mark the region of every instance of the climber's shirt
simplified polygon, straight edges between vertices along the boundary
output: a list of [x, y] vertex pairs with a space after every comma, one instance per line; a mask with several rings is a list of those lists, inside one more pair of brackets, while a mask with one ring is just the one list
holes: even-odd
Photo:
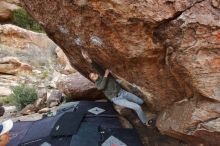
[[120, 85], [118, 83], [112, 75], [107, 76], [109, 77], [104, 77], [104, 71], [97, 63], [93, 61], [92, 64], [92, 65], [99, 75], [99, 76], [96, 82], [95, 83], [96, 86], [98, 90], [104, 91], [103, 92], [108, 99], [111, 100], [113, 98], [118, 96], [119, 92], [121, 89]]

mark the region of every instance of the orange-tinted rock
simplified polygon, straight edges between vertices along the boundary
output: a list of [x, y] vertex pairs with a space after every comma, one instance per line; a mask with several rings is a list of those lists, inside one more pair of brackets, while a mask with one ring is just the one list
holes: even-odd
[[[210, 109], [208, 113], [215, 113], [218, 115], [220, 111], [213, 108], [213, 104], [218, 104], [220, 100], [220, 63], [219, 59], [220, 49], [220, 24], [219, 1], [215, 0], [157, 0], [153, 1], [149, 0], [120, 0], [98, 1], [92, 0], [62, 1], [56, 0], [52, 1], [42, 0], [22, 0], [26, 8], [44, 27], [47, 33], [63, 50], [68, 57], [71, 63], [79, 72], [88, 77], [88, 73], [92, 70], [91, 65], [84, 60], [81, 54], [82, 49], [87, 51], [92, 59], [99, 63], [104, 69], [109, 67], [112, 72], [130, 83], [139, 87], [146, 96], [141, 96], [147, 104], [151, 106], [151, 110], [156, 111], [162, 114], [171, 108], [170, 115], [175, 112], [175, 103], [185, 99], [196, 98], [203, 99], [205, 106]], [[216, 126], [213, 125], [215, 133], [211, 128], [193, 135], [193, 142], [198, 143], [202, 142], [206, 143], [210, 142], [209, 138], [212, 137], [211, 142], [217, 142], [219, 132]], [[166, 125], [160, 127], [159, 125], [165, 123], [169, 126], [162, 117], [158, 125], [159, 129], [162, 133], [185, 140], [190, 135], [180, 128], [178, 128], [178, 123], [174, 123], [177, 132], [173, 132], [166, 129]], [[186, 114], [190, 115], [194, 114], [199, 116], [200, 112], [194, 112], [194, 104], [191, 110], [184, 108], [181, 110], [186, 110]], [[198, 124], [195, 119], [190, 120], [182, 119], [187, 125]], [[171, 116], [171, 120], [175, 121], [185, 111], [179, 111], [177, 115]], [[212, 120], [211, 117], [205, 115], [201, 122]], [[191, 106], [189, 101], [185, 106]], [[195, 128], [192, 133], [197, 131]]]
[[213, 146], [220, 143], [220, 132], [219, 134], [220, 128], [219, 121], [220, 111], [219, 106], [220, 108], [220, 103], [218, 103], [206, 100], [202, 100], [200, 101], [190, 99], [192, 100], [185, 100], [181, 102], [175, 104], [169, 108], [168, 108], [161, 113], [157, 120], [157, 126], [158, 128], [163, 130], [162, 132], [171, 136], [175, 136], [176, 138], [181, 139], [183, 138], [189, 142], [194, 144], [198, 144], [202, 143], [208, 146]]
[[[171, 71], [184, 91], [184, 97], [193, 99], [197, 98], [202, 101], [193, 102], [191, 101], [185, 102], [179, 106], [175, 104], [163, 112], [160, 117], [158, 123], [158, 127], [163, 133], [193, 142], [198, 143], [205, 143], [205, 145], [215, 145], [219, 144], [220, 133], [219, 128], [220, 127], [215, 125], [218, 123], [216, 119], [220, 118], [219, 102], [220, 100], [220, 64], [219, 60], [220, 50], [219, 48], [220, 44], [219, 33], [220, 35], [220, 24], [218, 19], [220, 18], [219, 9], [213, 8], [209, 1], [203, 1], [203, 2], [196, 4], [191, 8], [182, 13], [176, 20], [171, 21], [165, 25], [161, 25], [157, 30], [155, 34], [167, 49], [166, 63], [169, 65]], [[208, 123], [209, 127], [205, 125]]]
[[63, 50], [68, 57], [73, 67], [86, 76], [91, 70], [91, 65], [84, 60], [81, 54], [81, 50], [83, 49], [87, 50], [92, 59], [96, 60], [103, 68], [110, 68], [112, 72], [124, 78], [128, 81], [142, 87], [148, 91], [153, 95], [154, 104], [152, 106], [155, 110], [159, 111], [168, 105], [183, 98], [182, 95], [182, 90], [179, 84], [166, 65], [165, 62], [166, 49], [159, 43], [154, 43], [152, 34], [153, 28], [163, 21], [171, 18], [177, 15], [181, 11], [193, 5], [196, 1], [193, 2], [189, 0], [184, 2], [180, 1], [176, 2], [167, 2], [162, 1], [156, 2], [147, 2], [143, 0], [139, 1], [112, 1], [108, 2], [94, 1], [77, 1], [75, 5], [74, 2], [62, 1], [55, 0], [50, 2], [43, 0], [38, 1], [34, 0], [29, 1], [23, 0], [23, 2], [27, 9], [44, 27], [47, 33]]
[[165, 25], [161, 25], [157, 30], [154, 36], [158, 36], [161, 42], [163, 42], [167, 49], [166, 63], [169, 65], [171, 71], [178, 81], [181, 87], [184, 89], [185, 97], [190, 98], [196, 94], [200, 94], [205, 97], [218, 101], [220, 101], [220, 62], [219, 58], [220, 52], [219, 45], [220, 47], [220, 38], [219, 40], [220, 31], [219, 10], [212, 7], [209, 1], [205, 1], [195, 5], [195, 6], [188, 10], [183, 13], [176, 19]]

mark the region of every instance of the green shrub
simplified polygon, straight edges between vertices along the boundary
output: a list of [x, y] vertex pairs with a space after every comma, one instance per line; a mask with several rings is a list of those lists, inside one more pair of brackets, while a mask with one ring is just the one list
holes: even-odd
[[11, 96], [7, 96], [3, 97], [0, 97], [0, 103], [2, 103], [4, 105], [13, 105], [13, 100]]
[[22, 84], [12, 88], [12, 92], [11, 97], [12, 98], [15, 105], [18, 109], [21, 109], [30, 104], [34, 103], [37, 98], [37, 90], [36, 92], [35, 88]]
[[46, 70], [42, 73], [42, 79], [45, 79], [49, 77], [49, 72], [50, 71]]
[[34, 21], [32, 17], [30, 17], [26, 11], [26, 10], [21, 8], [21, 9], [14, 10], [12, 16], [12, 23], [20, 27], [30, 30], [37, 32], [44, 32], [44, 31], [40, 25], [41, 24], [39, 24], [35, 21]]

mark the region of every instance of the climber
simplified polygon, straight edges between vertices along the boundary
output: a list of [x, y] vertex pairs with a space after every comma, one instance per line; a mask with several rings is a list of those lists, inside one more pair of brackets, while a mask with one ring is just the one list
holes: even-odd
[[9, 142], [10, 136], [9, 132], [12, 128], [13, 126], [13, 121], [11, 120], [6, 120], [6, 121], [1, 123], [0, 126], [0, 146], [6, 146]]
[[82, 51], [82, 55], [94, 68], [97, 72], [98, 73], [93, 73], [93, 72], [89, 74], [90, 79], [95, 82], [97, 89], [103, 91], [106, 97], [115, 104], [120, 106], [128, 108], [134, 110], [137, 114], [142, 123], [148, 126], [151, 124], [152, 120], [147, 120], [146, 116], [143, 111], [140, 105], [144, 103], [142, 99], [141, 99], [135, 95], [122, 89], [118, 82], [115, 79], [110, 73], [109, 69], [107, 69], [104, 71], [96, 62], [92, 61], [87, 52], [86, 51]]

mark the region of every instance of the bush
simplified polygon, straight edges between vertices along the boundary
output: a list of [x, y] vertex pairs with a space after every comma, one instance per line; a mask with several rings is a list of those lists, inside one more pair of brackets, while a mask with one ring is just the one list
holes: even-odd
[[42, 73], [42, 79], [45, 79], [49, 77], [49, 72], [50, 71], [46, 70]]
[[25, 9], [16, 9], [18, 10], [14, 10], [12, 16], [12, 23], [20, 27], [30, 30], [37, 32], [44, 32], [43, 28], [35, 21], [34, 21], [32, 17], [29, 16]]
[[6, 96], [4, 97], [0, 97], [0, 103], [2, 103], [4, 105], [13, 105], [13, 98], [12, 100], [11, 96]]
[[37, 90], [36, 92], [35, 88], [27, 86], [27, 85], [22, 84], [12, 88], [12, 92], [11, 97], [12, 98], [15, 105], [19, 110], [24, 108], [26, 106], [35, 102], [37, 98]]

